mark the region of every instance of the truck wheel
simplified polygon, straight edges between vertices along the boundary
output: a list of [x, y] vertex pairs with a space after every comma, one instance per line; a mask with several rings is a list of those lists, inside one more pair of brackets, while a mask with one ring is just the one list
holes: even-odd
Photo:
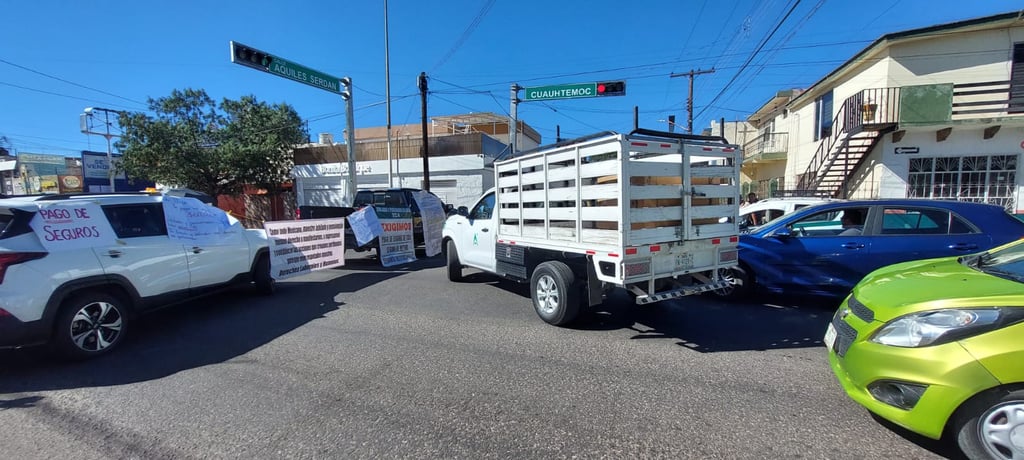
[[742, 266], [738, 265], [732, 268], [719, 270], [719, 277], [728, 280], [731, 284], [724, 288], [713, 291], [717, 296], [730, 300], [740, 300], [746, 298], [752, 291], [754, 286], [754, 282], [748, 270]]
[[449, 240], [446, 245], [447, 278], [452, 282], [458, 282], [463, 279], [462, 270], [462, 266], [459, 260], [455, 244], [453, 241]]
[[276, 282], [271, 273], [271, 267], [269, 255], [263, 255], [257, 260], [254, 270], [253, 276], [254, 286], [258, 294], [268, 296], [274, 294], [276, 287]]
[[119, 298], [97, 291], [86, 291], [74, 294], [63, 303], [57, 315], [52, 343], [53, 350], [65, 358], [80, 360], [96, 357], [107, 353], [122, 342], [128, 321], [127, 305]]
[[564, 262], [554, 261], [547, 261], [536, 267], [531, 278], [531, 296], [537, 314], [547, 323], [558, 326], [567, 325], [576, 319], [579, 311], [579, 293], [575, 281], [575, 277], [571, 269]]
[[1018, 389], [1013, 391], [993, 393], [972, 400], [958, 412], [955, 421], [955, 432], [958, 445], [968, 459], [988, 459], [1017, 458], [1019, 453], [1024, 450], [1024, 442], [1019, 434], [1024, 430], [1024, 389]]

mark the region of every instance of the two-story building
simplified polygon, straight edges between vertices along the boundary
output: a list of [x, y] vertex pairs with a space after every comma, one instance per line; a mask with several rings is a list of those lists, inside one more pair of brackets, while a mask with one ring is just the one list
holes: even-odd
[[[1024, 147], [1024, 14], [1015, 12], [888, 34], [878, 39], [803, 92], [781, 92], [751, 118], [751, 123], [764, 131], [763, 144], [746, 146], [746, 167], [758, 181], [777, 175], [785, 157], [779, 194], [808, 194], [846, 198], [907, 197], [968, 200], [1000, 204], [1012, 211], [1024, 208], [1019, 163]], [[785, 133], [784, 141], [777, 135]]]

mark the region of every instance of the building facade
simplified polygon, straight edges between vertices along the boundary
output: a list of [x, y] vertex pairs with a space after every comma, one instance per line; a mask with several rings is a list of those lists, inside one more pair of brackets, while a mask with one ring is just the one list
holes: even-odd
[[1014, 12], [884, 35], [807, 90], [795, 95], [770, 117], [775, 131], [787, 133], [786, 163], [781, 193], [851, 198], [911, 197], [976, 201], [1002, 205], [1014, 212], [1024, 207], [1019, 166], [1024, 147], [1024, 17]]
[[[435, 117], [428, 127], [428, 141], [430, 190], [446, 203], [458, 206], [469, 206], [493, 185], [493, 171], [490, 164], [508, 151], [508, 118], [483, 113], [440, 117]], [[390, 149], [387, 140], [386, 128], [378, 127], [356, 129], [356, 180], [358, 189], [402, 187], [426, 189], [424, 175], [422, 129], [421, 125], [392, 126]], [[348, 145], [334, 143], [330, 136], [321, 136], [320, 142], [295, 148], [294, 187], [297, 205], [342, 206], [347, 205], [348, 159]], [[540, 142], [540, 134], [521, 121], [517, 143], [521, 149], [535, 148]]]

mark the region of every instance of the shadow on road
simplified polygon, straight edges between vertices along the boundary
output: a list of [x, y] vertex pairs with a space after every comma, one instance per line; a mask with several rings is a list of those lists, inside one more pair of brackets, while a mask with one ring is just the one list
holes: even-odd
[[636, 305], [629, 295], [619, 290], [581, 319], [575, 328], [587, 330], [606, 330], [631, 329], [637, 333], [630, 338], [636, 340], [659, 339], [675, 340], [680, 346], [703, 353], [730, 351], [799, 348], [822, 346], [822, 336], [836, 308], [828, 301], [803, 301], [767, 296], [760, 302], [731, 302], [709, 295], [685, 297], [644, 306]]
[[[0, 394], [42, 391], [87, 387], [119, 385], [161, 378], [178, 372], [211, 364], [226, 362], [243, 355], [339, 308], [342, 304], [334, 300], [339, 288], [336, 283], [283, 282], [273, 297], [254, 296], [246, 289], [234, 290], [171, 307], [142, 317], [129, 324], [125, 343], [108, 355], [83, 362], [65, 362], [52, 357], [44, 349], [10, 350], [0, 353]], [[0, 400], [0, 408], [16, 407], [24, 398], [10, 401]]]
[[868, 413], [876, 422], [912, 443], [933, 453], [952, 460], [965, 460], [967, 459], [951, 439], [934, 440], [910, 431], [902, 427], [880, 417], [869, 411]]

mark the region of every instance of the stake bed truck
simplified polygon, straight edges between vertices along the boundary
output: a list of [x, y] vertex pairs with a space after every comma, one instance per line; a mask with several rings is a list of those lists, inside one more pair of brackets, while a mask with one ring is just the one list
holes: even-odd
[[606, 132], [549, 146], [493, 163], [496, 187], [486, 192], [471, 209], [463, 207], [446, 221], [442, 235], [449, 281], [460, 281], [466, 266], [529, 284], [534, 307], [542, 320], [555, 325], [566, 325], [578, 317], [581, 305], [599, 306], [611, 288], [623, 288], [633, 295], [638, 305], [726, 288], [730, 282], [722, 275], [737, 264], [740, 149], [719, 137], [637, 130], [629, 134]]

